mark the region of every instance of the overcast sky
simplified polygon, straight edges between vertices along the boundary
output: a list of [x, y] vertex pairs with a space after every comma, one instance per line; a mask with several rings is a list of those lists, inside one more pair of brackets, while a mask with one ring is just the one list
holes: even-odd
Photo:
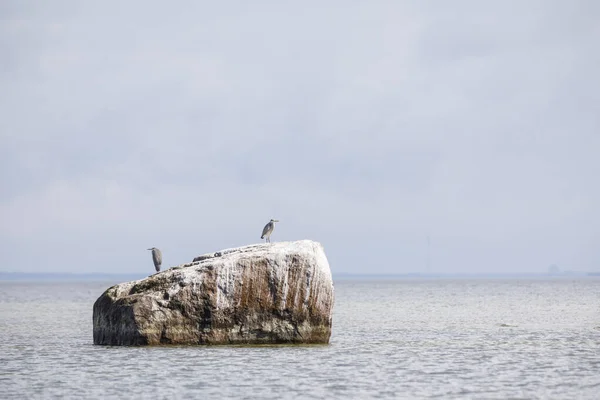
[[279, 218], [272, 241], [312, 239], [323, 243], [334, 273], [390, 273], [427, 272], [427, 236], [431, 244], [430, 272], [544, 272], [551, 263], [571, 270], [600, 271], [600, 1], [585, 1], [263, 1], [178, 1], [0, 1], [0, 236], [1, 271], [40, 272], [153, 272], [149, 247], [160, 247], [166, 267], [186, 262], [201, 253], [258, 242], [263, 225], [271, 218]]

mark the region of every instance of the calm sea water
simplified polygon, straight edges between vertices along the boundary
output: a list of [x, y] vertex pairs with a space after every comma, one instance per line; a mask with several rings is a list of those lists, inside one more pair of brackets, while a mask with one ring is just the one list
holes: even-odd
[[216, 347], [165, 347], [143, 348], [105, 347], [92, 345], [92, 304], [112, 282], [25, 283], [0, 282], [0, 398], [180, 398], [430, 398], [572, 398], [600, 399], [600, 279], [512, 280], [466, 280], [445, 280], [337, 281], [333, 333], [330, 346]]

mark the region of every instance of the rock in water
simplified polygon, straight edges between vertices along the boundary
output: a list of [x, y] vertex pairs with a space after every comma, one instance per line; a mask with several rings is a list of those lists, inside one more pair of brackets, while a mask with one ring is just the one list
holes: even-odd
[[328, 343], [331, 333], [334, 291], [330, 268], [322, 246], [315, 241], [302, 241], [254, 245], [221, 251], [196, 257], [193, 262], [169, 269], [141, 280], [116, 285], [106, 290], [96, 301], [93, 308], [93, 332], [94, 344], [105, 345], [210, 344]]

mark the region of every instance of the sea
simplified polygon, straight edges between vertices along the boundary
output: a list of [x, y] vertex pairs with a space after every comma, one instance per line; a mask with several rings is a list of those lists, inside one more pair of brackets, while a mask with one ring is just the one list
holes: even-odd
[[102, 281], [0, 282], [0, 399], [197, 399], [201, 398], [280, 399], [409, 399], [433, 398], [454, 399], [600, 399], [600, 277], [559, 278], [462, 278], [336, 279], [332, 337], [329, 345], [241, 346], [112, 347], [92, 345], [92, 305], [103, 291], [116, 282]]

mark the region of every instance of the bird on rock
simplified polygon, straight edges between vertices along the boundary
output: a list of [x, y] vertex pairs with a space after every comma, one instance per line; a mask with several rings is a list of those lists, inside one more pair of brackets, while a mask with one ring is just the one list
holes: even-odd
[[273, 231], [274, 227], [274, 223], [280, 221], [273, 219], [271, 219], [264, 227], [262, 232], [261, 239], [265, 239], [267, 243], [270, 243], [270, 237]]

